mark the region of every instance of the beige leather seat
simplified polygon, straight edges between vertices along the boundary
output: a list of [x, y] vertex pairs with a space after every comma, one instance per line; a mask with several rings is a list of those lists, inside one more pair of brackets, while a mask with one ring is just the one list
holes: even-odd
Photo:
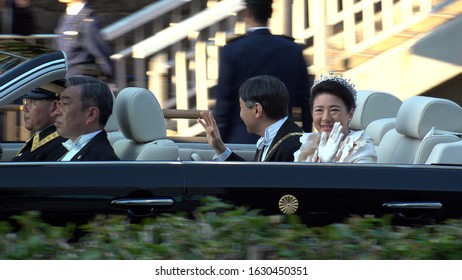
[[401, 163], [405, 164], [418, 163], [425, 163], [432, 150], [437, 144], [458, 141], [458, 136], [451, 134], [440, 134], [428, 133], [434, 128], [445, 131], [462, 132], [462, 108], [455, 103], [449, 100], [437, 98], [421, 96], [414, 96], [404, 101], [399, 110], [396, 119], [395, 128], [386, 133], [377, 148], [378, 162], [383, 163]]
[[462, 165], [462, 140], [453, 142], [447, 143], [442, 143], [438, 144], [433, 148], [425, 162], [427, 164], [455, 164]]
[[115, 113], [121, 130], [126, 139], [119, 140], [114, 143], [113, 148], [120, 159], [125, 160], [178, 160], [179, 156], [179, 148], [172, 140], [166, 139], [166, 130], [163, 112], [154, 94], [146, 89], [134, 87], [122, 89], [117, 96], [115, 107]]
[[402, 103], [402, 102], [399, 98], [389, 93], [373, 91], [361, 90], [357, 92], [356, 108], [355, 112], [351, 121], [350, 122], [350, 129], [355, 130], [365, 130], [370, 123], [376, 120], [386, 118], [395, 118]]
[[120, 130], [115, 112], [115, 108], [116, 98], [113, 93], [113, 112], [110, 116], [106, 124], [105, 128], [106, 134], [107, 132], [108, 139], [111, 145], [113, 145], [115, 141], [122, 139], [126, 139], [125, 138], [123, 134]]
[[116, 141], [121, 139], [125, 139], [125, 138], [119, 127], [116, 115], [113, 112], [109, 118], [107, 123], [105, 127], [105, 131], [107, 132], [109, 142], [110, 142], [112, 146]]
[[375, 146], [379, 145], [383, 137], [386, 133], [392, 129], [396, 128], [395, 127], [396, 118], [394, 117], [392, 118], [386, 118], [380, 119], [373, 121], [366, 127], [365, 131], [373, 140]]

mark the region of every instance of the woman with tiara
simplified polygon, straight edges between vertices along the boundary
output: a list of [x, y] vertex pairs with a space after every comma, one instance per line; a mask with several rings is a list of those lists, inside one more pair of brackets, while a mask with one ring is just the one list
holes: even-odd
[[300, 138], [301, 146], [299, 150], [294, 153], [295, 162], [339, 162], [362, 163], [374, 163], [378, 160], [372, 138], [362, 131], [350, 131], [348, 126], [353, 116], [356, 106], [356, 92], [354, 85], [340, 75], [335, 75], [331, 71], [329, 76], [321, 75], [320, 79], [316, 80], [311, 90], [310, 104], [314, 127], [319, 132], [307, 133], [303, 134]]

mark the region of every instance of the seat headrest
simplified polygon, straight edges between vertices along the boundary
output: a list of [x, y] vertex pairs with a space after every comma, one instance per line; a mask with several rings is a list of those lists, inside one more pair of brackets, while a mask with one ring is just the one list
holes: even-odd
[[111, 114], [105, 126], [105, 130], [108, 132], [112, 132], [120, 130], [119, 129], [119, 125], [115, 113]]
[[462, 132], [462, 108], [454, 102], [446, 99], [422, 96], [413, 96], [404, 101], [399, 110], [396, 119], [395, 127], [397, 132], [404, 135], [420, 139], [423, 139], [425, 135], [429, 132], [432, 127], [442, 130], [457, 132]]
[[143, 143], [161, 139], [166, 137], [166, 130], [163, 112], [154, 94], [147, 89], [134, 87], [128, 87], [119, 92], [116, 99], [115, 111], [120, 128], [125, 137], [134, 141]]
[[[116, 109], [114, 109], [108, 120], [105, 126], [105, 130], [108, 132], [112, 132], [117, 131], [119, 130], [119, 126], [116, 115], [115, 114], [115, 110]], [[115, 104], [116, 100], [115, 96], [113, 94], [113, 100], [114, 108], [115, 108]]]
[[384, 135], [390, 130], [395, 128], [395, 118], [383, 118], [374, 121], [369, 124], [365, 130], [366, 134], [368, 135], [373, 139], [374, 145], [378, 146], [380, 143]]
[[349, 126], [353, 130], [363, 130], [372, 122], [378, 119], [387, 118], [395, 118], [402, 103], [402, 102], [399, 98], [389, 93], [373, 91], [361, 90], [357, 92], [356, 108], [352, 119]]

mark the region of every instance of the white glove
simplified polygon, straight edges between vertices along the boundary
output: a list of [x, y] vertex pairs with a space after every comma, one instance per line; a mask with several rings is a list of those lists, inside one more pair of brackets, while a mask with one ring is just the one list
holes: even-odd
[[343, 138], [343, 134], [341, 131], [343, 127], [339, 122], [335, 122], [333, 126], [332, 130], [328, 139], [326, 133], [322, 131], [320, 142], [318, 149], [318, 155], [321, 162], [332, 162], [332, 161], [337, 153], [340, 144]]

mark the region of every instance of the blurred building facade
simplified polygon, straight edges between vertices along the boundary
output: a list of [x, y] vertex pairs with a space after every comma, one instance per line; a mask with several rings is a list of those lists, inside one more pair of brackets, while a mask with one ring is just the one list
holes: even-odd
[[[273, 17], [270, 22], [272, 30], [276, 33], [294, 37], [296, 41], [306, 45], [305, 54], [311, 73], [318, 76], [332, 70], [349, 78], [356, 84], [357, 89], [385, 91], [394, 94], [402, 100], [415, 95], [426, 95], [448, 98], [462, 105], [462, 96], [459, 92], [462, 81], [462, 36], [459, 31], [462, 27], [462, 0], [273, 0]], [[116, 50], [112, 57], [116, 65], [117, 87], [135, 86], [147, 88], [153, 92], [164, 109], [197, 110], [212, 109], [214, 105], [214, 88], [217, 82], [219, 49], [231, 38], [242, 34], [246, 31], [238, 15], [243, 8], [242, 0], [196, 0], [122, 1], [91, 0], [92, 5], [103, 20], [105, 26], [102, 32]], [[39, 22], [39, 29], [45, 34], [51, 32], [57, 19], [64, 9], [53, 0], [34, 1], [34, 9], [49, 22]], [[194, 120], [183, 119], [169, 121], [171, 135], [193, 136], [203, 131]], [[29, 39], [47, 45], [50, 39], [37, 36]]]

